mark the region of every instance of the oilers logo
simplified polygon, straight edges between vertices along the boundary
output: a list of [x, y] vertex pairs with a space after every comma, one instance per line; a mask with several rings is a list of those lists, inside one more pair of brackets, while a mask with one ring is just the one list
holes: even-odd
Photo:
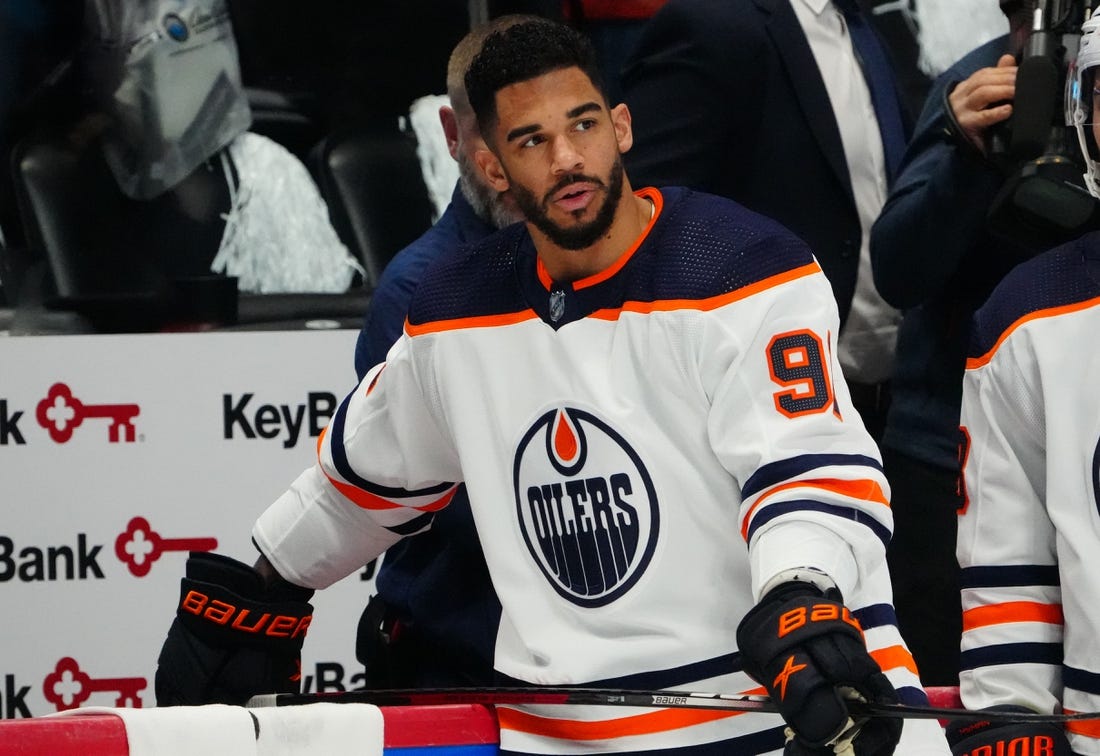
[[564, 407], [548, 411], [526, 432], [517, 449], [514, 467], [514, 488], [518, 521], [530, 553], [551, 585], [562, 596], [581, 606], [600, 606], [612, 602], [631, 588], [645, 571], [651, 559], [659, 530], [659, 508], [652, 481], [638, 454], [613, 428], [587, 411]]

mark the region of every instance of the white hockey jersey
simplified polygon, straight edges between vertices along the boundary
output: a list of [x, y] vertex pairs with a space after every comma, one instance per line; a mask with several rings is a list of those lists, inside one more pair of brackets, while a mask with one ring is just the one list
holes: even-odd
[[[964, 384], [961, 424], [968, 443], [964, 466], [966, 503], [959, 520], [958, 551], [961, 573], [963, 621], [961, 695], [968, 709], [1003, 704], [1025, 705], [1039, 712], [1100, 710], [1100, 412], [1100, 350], [1093, 348], [1100, 326], [1100, 235], [1093, 234], [1020, 265], [1002, 282], [976, 317]], [[1100, 755], [1100, 722], [1074, 722], [1067, 726], [1075, 753]]]
[[[787, 231], [727, 200], [679, 189], [649, 190], [656, 214], [638, 242], [604, 273], [568, 284], [550, 281], [523, 226], [508, 228], [458, 258], [431, 270], [417, 289], [403, 338], [340, 406], [319, 445], [320, 461], [257, 521], [253, 539], [282, 575], [305, 586], [324, 587], [354, 570], [397, 536], [421, 530], [463, 480], [502, 611], [494, 665], [506, 683], [762, 692], [741, 669], [734, 631], [768, 579], [787, 568], [814, 567], [833, 577], [863, 627], [871, 651], [905, 701], [926, 702], [913, 662], [896, 629], [884, 552], [893, 525], [878, 453], [851, 404], [834, 355], [838, 318], [830, 287], [806, 246]], [[706, 711], [544, 706], [498, 707], [502, 754], [677, 753], [779, 754], [784, 737], [778, 716]], [[935, 722], [908, 722], [901, 754], [947, 754], [946, 745]]]

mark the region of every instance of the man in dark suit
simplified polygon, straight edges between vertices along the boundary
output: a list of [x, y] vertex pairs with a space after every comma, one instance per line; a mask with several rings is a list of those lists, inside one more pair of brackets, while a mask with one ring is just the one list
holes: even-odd
[[[636, 142], [624, 160], [640, 185], [685, 185], [726, 196], [783, 223], [810, 244], [832, 286], [842, 316], [839, 354], [857, 407], [876, 440], [885, 415], [897, 314], [876, 295], [870, 278], [867, 238], [903, 149], [907, 128], [900, 116], [900, 98], [889, 71], [884, 72], [896, 126], [891, 130], [879, 107], [865, 106], [875, 94], [866, 56], [856, 49], [856, 25], [867, 22], [852, 0], [670, 0], [651, 20], [622, 74], [623, 96], [633, 115]], [[845, 365], [845, 330], [861, 329], [878, 342], [873, 350], [857, 346]], [[871, 324], [854, 325], [869, 315]]]

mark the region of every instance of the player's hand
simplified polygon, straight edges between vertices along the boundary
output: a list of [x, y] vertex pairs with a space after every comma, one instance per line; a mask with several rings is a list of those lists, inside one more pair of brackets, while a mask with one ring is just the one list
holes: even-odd
[[[953, 756], [979, 756], [983, 754], [999, 754], [1003, 753], [1038, 754], [1044, 756], [1074, 756], [1062, 726], [1053, 723], [1045, 724], [992, 722], [987, 720], [954, 720], [947, 724], [945, 731]], [[1034, 713], [1027, 708], [1016, 706], [995, 706], [989, 711], [1018, 711], [1022, 713]]]
[[859, 697], [872, 702], [897, 703], [896, 692], [866, 649], [860, 626], [831, 590], [828, 595], [815, 586], [802, 582], [787, 582], [769, 591], [741, 622], [736, 633], [745, 671], [767, 689], [792, 731], [785, 753], [800, 756], [833, 752], [833, 745], [851, 738], [856, 756], [883, 756], [893, 753], [901, 732], [901, 719], [882, 717], [853, 722], [845, 702], [849, 697]]
[[1006, 54], [999, 59], [997, 66], [978, 70], [965, 80], [956, 85], [946, 99], [961, 133], [980, 151], [985, 153], [985, 134], [989, 128], [1008, 119], [1012, 113], [1018, 67], [1014, 57]]
[[300, 651], [313, 613], [308, 601], [314, 591], [277, 580], [270, 588], [252, 567], [221, 555], [193, 552], [189, 557], [176, 615], [161, 651], [155, 678], [157, 706], [221, 703], [240, 705], [256, 694], [300, 691]]

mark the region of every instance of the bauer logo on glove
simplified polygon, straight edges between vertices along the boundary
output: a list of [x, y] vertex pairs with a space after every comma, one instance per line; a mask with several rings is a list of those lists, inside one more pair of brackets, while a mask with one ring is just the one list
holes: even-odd
[[[196, 589], [191, 589], [186, 591], [181, 600], [179, 610], [234, 631], [273, 638], [288, 638], [293, 639], [304, 637], [312, 619], [312, 614], [302, 616], [298, 614], [277, 614], [257, 608], [263, 605], [233, 597], [236, 603], [214, 598]], [[232, 595], [226, 592], [223, 598]]]
[[847, 607], [830, 602], [815, 604], [809, 607], [801, 606], [784, 613], [779, 618], [777, 635], [781, 639], [790, 633], [803, 628], [807, 623], [843, 621], [857, 630], [862, 638], [862, 629], [857, 620], [852, 617]]
[[839, 599], [839, 591], [825, 592], [811, 583], [786, 582], [769, 591], [741, 622], [736, 635], [745, 671], [766, 688], [792, 731], [785, 754], [832, 753], [834, 747], [852, 743], [856, 756], [884, 756], [892, 754], [901, 734], [901, 720], [882, 717], [854, 721], [845, 702], [853, 697], [873, 702], [897, 703], [897, 693], [868, 653], [859, 624]]

